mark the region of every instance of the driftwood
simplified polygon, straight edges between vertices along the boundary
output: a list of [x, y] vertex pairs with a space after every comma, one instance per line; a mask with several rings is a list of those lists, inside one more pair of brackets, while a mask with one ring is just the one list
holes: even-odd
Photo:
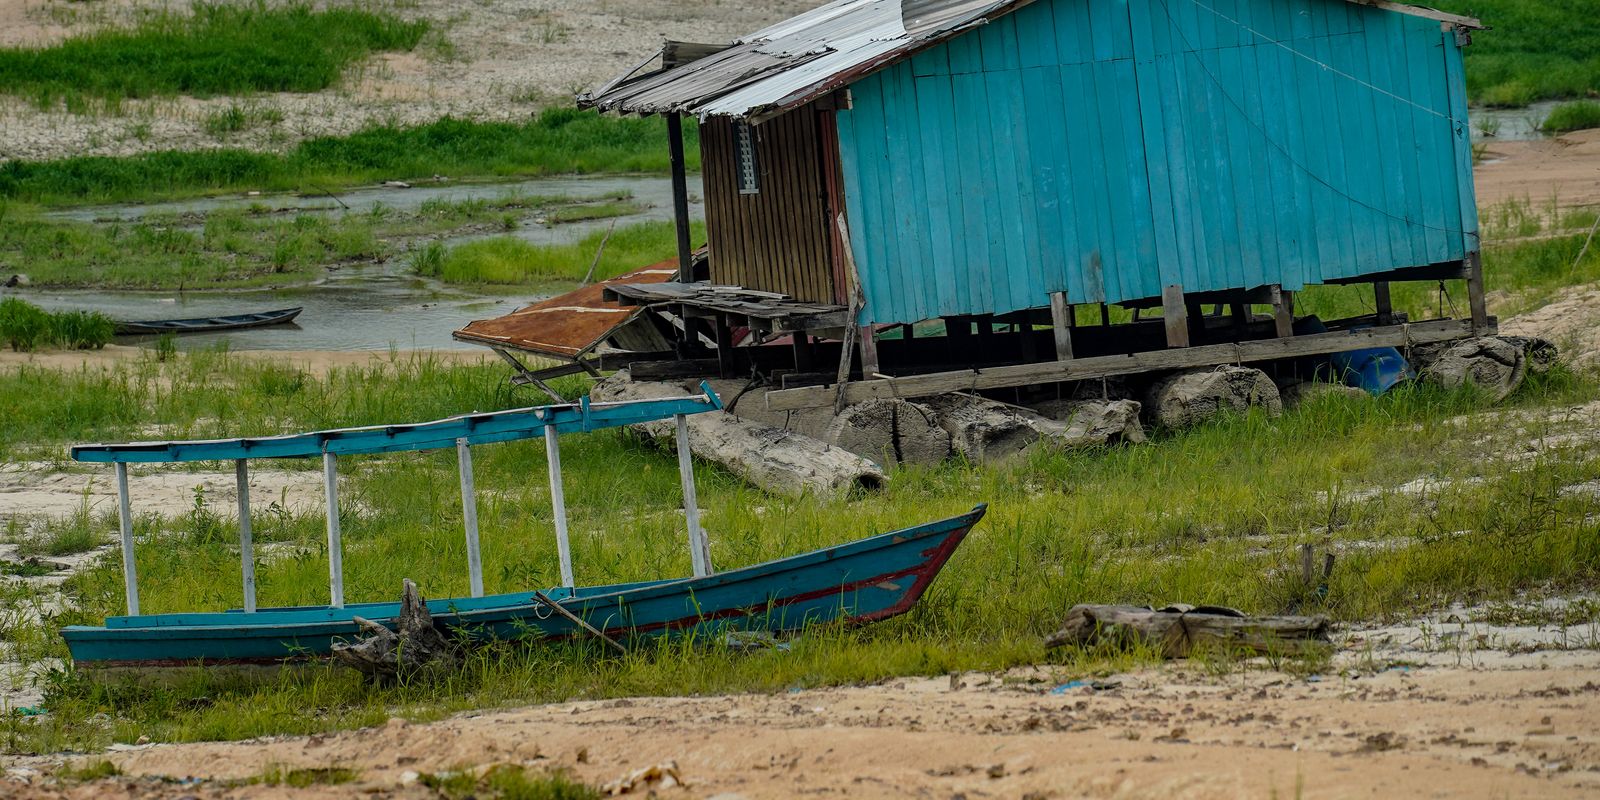
[[1212, 648], [1260, 653], [1283, 653], [1300, 650], [1328, 640], [1329, 622], [1325, 617], [1286, 616], [1249, 617], [1233, 609], [1206, 606], [1196, 607], [1177, 605], [1157, 610], [1142, 607], [1082, 604], [1071, 608], [1061, 629], [1046, 638], [1046, 647], [1089, 646], [1108, 643], [1125, 646], [1142, 644], [1156, 649], [1166, 658], [1185, 658], [1196, 650]]
[[[832, 494], [857, 488], [877, 489], [887, 482], [887, 477], [877, 465], [859, 455], [804, 435], [744, 420], [725, 412], [710, 412], [687, 416], [693, 454], [722, 465], [759, 488], [773, 493], [797, 496], [807, 493]], [[624, 369], [594, 385], [591, 395], [595, 400], [624, 400], [682, 396], [687, 392], [682, 386], [667, 383], [633, 382]], [[629, 426], [648, 440], [665, 443], [674, 439], [674, 421], [666, 420]]]
[[380, 682], [388, 682], [430, 667], [447, 667], [456, 663], [460, 654], [457, 645], [435, 627], [430, 613], [415, 584], [410, 579], [404, 579], [400, 610], [395, 630], [358, 616], [352, 619], [368, 635], [354, 642], [335, 642], [332, 653], [335, 659]]
[[882, 465], [890, 465], [898, 463], [935, 464], [945, 461], [951, 453], [952, 437], [942, 425], [939, 415], [925, 405], [901, 399], [869, 400], [847, 407], [830, 421], [822, 436], [826, 443], [842, 448]]

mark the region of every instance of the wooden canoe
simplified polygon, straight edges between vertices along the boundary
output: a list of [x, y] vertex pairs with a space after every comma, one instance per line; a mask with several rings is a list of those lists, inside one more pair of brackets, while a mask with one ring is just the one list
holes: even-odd
[[215, 332], [272, 326], [291, 322], [303, 311], [302, 307], [291, 308], [245, 314], [183, 319], [134, 321], [117, 321], [115, 327], [115, 334], [120, 335]]
[[[987, 508], [981, 504], [965, 514], [761, 564], [693, 578], [549, 590], [551, 600], [613, 638], [624, 640], [665, 636], [714, 636], [733, 630], [788, 632], [813, 624], [832, 622], [864, 623], [900, 615], [915, 604]], [[87, 669], [148, 668], [226, 665], [276, 665], [328, 656], [335, 641], [352, 640], [359, 634], [354, 615], [392, 626], [399, 611], [398, 602], [333, 606], [109, 617], [104, 626], [69, 626], [62, 631], [76, 666]], [[527, 592], [429, 601], [436, 623], [472, 639], [537, 638], [559, 640], [586, 636], [575, 624]]]

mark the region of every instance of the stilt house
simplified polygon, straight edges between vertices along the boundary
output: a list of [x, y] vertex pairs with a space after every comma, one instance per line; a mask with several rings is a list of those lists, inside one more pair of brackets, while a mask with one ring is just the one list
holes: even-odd
[[[680, 213], [680, 276], [675, 282], [607, 286], [608, 297], [704, 321], [681, 326], [679, 359], [715, 351], [719, 370], [774, 366], [797, 389], [769, 394], [769, 406], [828, 403], [828, 389], [839, 340], [859, 342], [849, 399], [1025, 385], [1135, 371], [1331, 352], [1365, 345], [1449, 339], [1485, 329], [1462, 54], [1478, 21], [1423, 8], [1373, 0], [837, 0], [724, 47], [671, 42], [640, 66], [579, 100], [606, 113], [667, 115], [683, 211], [681, 115], [698, 119], [709, 253], [698, 275], [690, 265], [687, 219]], [[1292, 293], [1309, 284], [1372, 283], [1374, 316], [1330, 323], [1333, 333], [1293, 336]], [[1466, 278], [1472, 319], [1403, 325], [1388, 308], [1388, 281]], [[741, 328], [793, 343], [791, 361], [771, 364], [770, 348], [731, 348]], [[1112, 321], [1104, 305], [1162, 309], [1159, 316], [1121, 325], [1079, 323]], [[928, 337], [929, 326], [910, 325], [943, 319], [945, 337]]]

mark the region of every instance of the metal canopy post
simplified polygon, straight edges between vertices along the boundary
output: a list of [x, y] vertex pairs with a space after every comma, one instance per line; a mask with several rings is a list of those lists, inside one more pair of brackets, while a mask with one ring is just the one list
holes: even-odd
[[700, 525], [689, 441], [686, 415], [679, 414], [675, 416], [677, 450], [690, 552], [694, 576], [699, 577], [709, 576], [712, 572], [708, 540]]
[[471, 597], [482, 597], [484, 593], [477, 510], [475, 498], [472, 458], [467, 438], [457, 438], [456, 443], [461, 486]]
[[126, 463], [118, 461], [114, 466], [119, 499], [119, 515], [127, 613], [131, 616], [140, 615], [135, 560], [134, 541]]
[[254, 613], [257, 609], [255, 565], [253, 551], [253, 535], [250, 514], [247, 459], [236, 459], [237, 505], [238, 503], [240, 547], [245, 613]]
[[559, 565], [562, 584], [570, 589], [575, 587], [570, 551], [557, 430], [555, 425], [546, 425], [544, 429], [551, 494], [551, 499], [557, 539]]
[[336, 459], [334, 454], [325, 452], [323, 455], [327, 518], [331, 607], [340, 608], [344, 606], [343, 593], [342, 550], [337, 487]]

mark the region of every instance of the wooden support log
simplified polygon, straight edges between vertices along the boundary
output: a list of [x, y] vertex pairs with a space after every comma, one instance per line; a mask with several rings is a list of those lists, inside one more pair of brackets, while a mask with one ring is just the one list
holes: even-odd
[[905, 400], [891, 399], [870, 401], [849, 406], [830, 420], [821, 437], [824, 442], [885, 466], [898, 463], [937, 464], [947, 459], [952, 451], [951, 435], [940, 424], [940, 417], [924, 405]]
[[1487, 312], [1481, 257], [1479, 252], [1469, 254], [1466, 269], [1467, 288], [1471, 321], [1474, 333], [1480, 335], [1489, 333], [1489, 320]]
[[1085, 400], [1063, 399], [1047, 401], [1033, 405], [1034, 410], [1048, 419], [1061, 425], [1061, 429], [1045, 432], [1053, 444], [1066, 447], [1083, 447], [1125, 443], [1139, 443], [1146, 440], [1140, 419], [1142, 406], [1139, 402], [1127, 399], [1109, 400]]
[[[858, 455], [807, 436], [744, 420], [723, 411], [688, 416], [692, 454], [722, 465], [759, 488], [776, 494], [799, 496], [808, 493], [829, 495], [857, 488], [878, 489], [888, 481], [880, 467]], [[594, 385], [591, 395], [595, 401], [682, 397], [685, 388], [674, 384], [633, 382], [624, 370]], [[651, 440], [665, 444], [675, 439], [674, 422], [669, 420], [631, 426]]]
[[946, 394], [926, 399], [925, 403], [937, 416], [938, 424], [946, 431], [955, 451], [973, 462], [998, 461], [1017, 454], [1041, 438], [1040, 422], [1050, 423], [1048, 419], [1026, 409], [968, 394]]
[[1222, 413], [1244, 411], [1254, 406], [1261, 406], [1274, 415], [1282, 412], [1282, 403], [1276, 384], [1262, 371], [1247, 367], [1220, 366], [1215, 368], [1176, 373], [1156, 382], [1148, 391], [1145, 410], [1152, 421], [1164, 427], [1181, 428], [1200, 424]]
[[1128, 606], [1080, 604], [1072, 608], [1060, 629], [1045, 639], [1046, 647], [1051, 649], [1066, 646], [1091, 647], [1103, 644], [1151, 647], [1167, 658], [1183, 658], [1202, 649], [1241, 650], [1265, 654], [1282, 654], [1319, 646], [1328, 641], [1330, 625], [1325, 617], [1311, 616], [1248, 617], [1235, 610], [1221, 607], [1170, 606], [1159, 610]]
[[358, 670], [370, 679], [386, 684], [428, 668], [447, 668], [457, 663], [461, 654], [458, 646], [434, 626], [431, 615], [416, 585], [406, 578], [403, 582], [400, 613], [397, 617], [395, 630], [358, 616], [353, 619], [367, 635], [353, 642], [334, 642], [332, 653], [335, 661]]

